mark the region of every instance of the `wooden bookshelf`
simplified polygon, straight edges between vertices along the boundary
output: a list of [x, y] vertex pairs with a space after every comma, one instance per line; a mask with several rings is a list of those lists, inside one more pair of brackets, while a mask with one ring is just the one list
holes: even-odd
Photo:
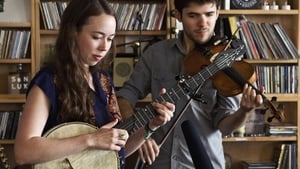
[[[232, 169], [236, 169], [241, 168], [241, 161], [254, 161], [258, 162], [269, 161], [274, 161], [274, 149], [282, 144], [293, 142], [299, 145], [299, 136], [299, 130], [297, 136], [268, 136], [246, 137], [234, 137], [224, 138], [223, 141], [225, 153], [231, 156]], [[243, 10], [236, 9], [232, 10], [221, 10], [221, 16], [235, 16], [244, 15], [248, 20], [260, 23], [265, 22], [274, 23], [278, 22], [282, 25], [295, 45], [299, 53], [300, 45], [300, 37], [299, 33], [300, 19], [300, 12], [299, 14], [300, 5], [298, 1], [287, 1], [292, 5], [292, 10], [268, 10], [268, 11], [259, 9]], [[299, 115], [300, 111], [299, 92], [299, 84], [297, 84], [298, 92], [294, 93], [267, 93], [266, 96], [270, 99], [271, 97], [276, 96], [279, 103], [283, 103], [285, 106], [286, 121], [298, 125], [300, 124], [300, 119]], [[255, 66], [294, 66], [299, 67], [299, 59], [262, 59], [250, 60], [245, 60]], [[300, 159], [298, 154], [297, 161], [299, 165]], [[297, 73], [299, 76], [299, 68]], [[297, 153], [299, 151], [299, 146], [298, 147]], [[281, 4], [284, 1], [280, 1]]]
[[[12, 59], [4, 58], [0, 58], [0, 84], [0, 108], [1, 112], [6, 111], [21, 111], [22, 107], [25, 102], [25, 94], [10, 94], [8, 91], [8, 74], [11, 72], [15, 72], [18, 64], [22, 64], [24, 70], [30, 74], [30, 77], [35, 74], [35, 61], [36, 57], [35, 52], [35, 24], [34, 13], [33, 0], [12, 0], [4, 2], [4, 12], [0, 13], [0, 30], [30, 31], [30, 37], [28, 46], [25, 58]], [[10, 139], [2, 139], [0, 142], [4, 149], [3, 151], [8, 159], [8, 163], [12, 169], [15, 165], [13, 153], [13, 148], [14, 140]], [[11, 55], [7, 57], [12, 57]]]
[[[30, 50], [30, 58], [13, 60], [9, 59], [0, 59], [0, 72], [5, 72], [0, 75], [0, 109], [14, 110], [15, 109], [21, 109], [25, 101], [25, 95], [11, 95], [6, 92], [7, 86], [6, 74], [15, 69], [15, 65], [19, 63], [23, 63], [32, 76], [40, 69], [44, 54], [43, 45], [54, 43], [57, 34], [57, 30], [47, 30], [40, 26], [43, 25], [40, 10], [40, 0], [24, 0], [29, 6], [28, 11], [29, 21], [13, 21], [1, 20], [1, 12], [0, 15], [0, 28], [27, 29], [31, 31]], [[266, 136], [260, 137], [246, 137], [236, 138], [232, 137], [223, 139], [225, 152], [231, 156], [232, 160], [232, 169], [236, 169], [240, 168], [239, 163], [243, 160], [252, 160], [259, 161], [272, 160], [273, 152], [274, 148], [284, 143], [296, 142], [298, 146], [300, 142], [299, 131], [297, 136], [281, 137], [270, 137]], [[258, 22], [280, 22], [283, 26], [291, 39], [295, 44], [298, 50], [300, 49], [300, 2], [297, 0], [288, 0], [293, 9], [286, 11], [281, 10], [275, 11], [266, 11], [258, 9], [252, 10], [221, 10], [221, 16], [244, 15], [250, 20]], [[127, 38], [136, 38], [141, 35], [146, 38], [156, 36], [164, 38], [169, 38], [174, 37], [172, 30], [175, 26], [175, 19], [169, 15], [173, 7], [172, 0], [163, 0], [166, 4], [166, 10], [162, 29], [154, 31], [117, 31], [117, 44], [127, 43]], [[296, 93], [270, 93], [266, 94], [267, 98], [277, 97], [277, 101], [286, 105], [286, 109], [287, 121], [300, 125], [300, 118], [298, 114], [300, 113], [300, 103], [299, 92]], [[246, 60], [253, 65], [295, 65], [299, 67], [299, 59], [290, 59], [288, 60]], [[9, 162], [14, 166], [13, 153], [14, 140], [1, 140], [0, 144], [6, 148], [8, 153]], [[127, 52], [125, 47], [120, 47], [117, 52]], [[150, 101], [149, 97], [141, 101], [141, 103]], [[21, 5], [15, 5], [15, 13]], [[8, 2], [19, 2], [22, 0], [11, 0]], [[300, 164], [300, 157], [298, 154], [297, 163]], [[133, 3], [139, 3], [139, 1], [129, 1]], [[120, 0], [110, 0], [113, 2], [122, 1]], [[297, 152], [300, 152], [299, 145]], [[150, 0], [153, 2], [160, 0]], [[299, 90], [299, 82], [298, 84], [298, 92]], [[298, 75], [300, 74], [299, 68]], [[281, 0], [280, 3], [284, 2]]]
[[[1, 72], [0, 75], [1, 79], [0, 92], [0, 109], [5, 110], [8, 106], [10, 110], [14, 108], [19, 109], [21, 104], [25, 102], [25, 94], [19, 94], [17, 95], [8, 93], [7, 87], [8, 83], [8, 79], [7, 79], [9, 72], [15, 72], [18, 64], [23, 64], [23, 69], [31, 75], [35, 74], [35, 30], [34, 14], [33, 1], [31, 0], [12, 0], [4, 3], [4, 12], [0, 12], [0, 30], [14, 30], [18, 31], [21, 30], [25, 30], [30, 32], [30, 37], [25, 58], [19, 58], [15, 59], [3, 58], [0, 59], [0, 68]], [[22, 4], [22, 9], [19, 9], [21, 6]], [[11, 55], [7, 57], [12, 57]]]

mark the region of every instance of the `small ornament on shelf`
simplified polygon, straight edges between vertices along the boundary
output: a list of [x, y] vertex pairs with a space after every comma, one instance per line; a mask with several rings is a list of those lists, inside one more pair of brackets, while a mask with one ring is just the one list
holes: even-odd
[[282, 4], [282, 10], [290, 10], [291, 8], [291, 7], [287, 2], [287, 0], [286, 0], [284, 4], [283, 6]]
[[269, 10], [270, 8], [270, 6], [266, 0], [263, 2], [262, 9], [265, 10]]
[[278, 10], [279, 8], [279, 6], [277, 5], [275, 0], [273, 0], [273, 2], [271, 6], [270, 7], [271, 10]]
[[230, 0], [225, 0], [224, 7], [225, 10], [230, 10]]
[[29, 81], [29, 73], [23, 70], [23, 64], [18, 64], [17, 67], [17, 71], [15, 72], [9, 72], [8, 79], [8, 93], [11, 94], [22, 94], [26, 93], [27, 89], [28, 89]]

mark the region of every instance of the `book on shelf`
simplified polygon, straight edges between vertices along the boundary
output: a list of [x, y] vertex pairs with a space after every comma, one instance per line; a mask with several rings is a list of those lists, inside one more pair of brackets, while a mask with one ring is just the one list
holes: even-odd
[[266, 59], [273, 59], [275, 58], [274, 53], [273, 54], [274, 48], [272, 51], [272, 48], [267, 44], [270, 44], [271, 43], [268, 38], [264, 32], [263, 27], [262, 29], [261, 23], [256, 23], [254, 22], [256, 29], [257, 32], [259, 36], [259, 38], [261, 41], [261, 43], [265, 56]]
[[299, 58], [299, 53], [295, 45], [290, 38], [284, 29], [284, 27], [279, 23], [273, 23], [263, 22], [259, 23], [254, 21], [249, 20], [244, 15], [238, 16], [234, 16], [224, 17], [217, 20], [216, 27], [221, 29], [219, 31], [215, 31], [217, 35], [226, 36], [230, 38], [233, 31], [236, 27], [240, 28], [239, 34], [235, 37], [238, 37], [244, 42], [246, 50], [245, 58], [248, 59], [295, 59]]
[[127, 28], [131, 20], [131, 17], [135, 17], [132, 15], [136, 14], [132, 11], [134, 11], [136, 7], [136, 5], [129, 5], [128, 8], [127, 14], [128, 13], [125, 17], [123, 22], [120, 22], [121, 26], [122, 27], [118, 29], [123, 30]]
[[50, 30], [48, 29], [53, 29], [52, 23], [51, 20], [49, 11], [47, 7], [47, 3], [46, 5], [47, 2], [40, 2], [40, 6], [42, 15], [44, 20], [43, 20], [45, 28], [45, 29]]
[[274, 58], [273, 54], [270, 49], [270, 48], [267, 43], [267, 42], [264, 37], [260, 27], [260, 24], [255, 22], [249, 21], [248, 20], [248, 25], [254, 40], [255, 44], [257, 47], [259, 53], [261, 57], [261, 59], [272, 59]]
[[124, 22], [125, 16], [129, 15], [131, 14], [128, 14], [126, 15], [128, 9], [127, 9], [129, 5], [128, 3], [123, 3], [123, 4], [118, 7], [121, 8], [120, 13], [117, 14], [118, 18], [118, 21], [117, 30], [122, 30], [122, 25], [125, 21]]
[[265, 23], [259, 23], [261, 30], [263, 36], [268, 46], [272, 52], [274, 57], [271, 59], [279, 59], [281, 58], [280, 51], [278, 51], [278, 50], [274, 44], [275, 44], [274, 40], [271, 35], [266, 25], [268, 24]]
[[47, 4], [48, 6], [49, 12], [51, 16], [51, 21], [53, 24], [53, 29], [58, 30], [60, 26], [60, 24], [61, 16], [59, 16], [58, 7], [57, 8], [57, 3], [53, 1], [49, 1]]
[[[237, 24], [238, 19], [237, 16], [228, 16], [229, 26], [230, 24], [231, 35], [234, 35], [235, 31], [239, 29], [238, 25]], [[236, 38], [240, 38], [239, 34], [238, 33], [234, 36], [236, 36]]]
[[295, 45], [291, 40], [285, 31], [283, 27], [280, 23], [274, 23], [273, 26], [276, 31], [276, 32], [280, 38], [283, 42], [283, 46], [284, 45], [291, 56], [293, 58], [299, 58], [299, 53]]
[[7, 53], [8, 47], [9, 42], [8, 44], [10, 38], [11, 32], [11, 30], [3, 30], [5, 31], [5, 35], [3, 36], [5, 36], [3, 40], [3, 46], [1, 58], [4, 59], [8, 58], [7, 57]]
[[3, 30], [0, 30], [0, 59], [2, 55], [2, 51], [4, 47], [4, 43], [5, 35], [5, 33], [6, 35], [5, 30], [1, 29]]
[[279, 65], [275, 66], [271, 65], [257, 65], [259, 66], [255, 66], [256, 71], [258, 75], [257, 84], [259, 84], [259, 87], [263, 87], [264, 89], [264, 93], [297, 93], [298, 89], [297, 82], [298, 84], [297, 78], [298, 66], [296, 65]]
[[0, 128], [0, 139], [14, 139], [16, 134], [17, 128], [21, 114], [21, 111], [0, 111], [0, 119], [1, 123]]
[[276, 169], [296, 169], [297, 167], [297, 162], [296, 157], [297, 159], [297, 144], [294, 142], [290, 143], [286, 143], [282, 144], [277, 147], [275, 147], [274, 154], [274, 161], [276, 164]]
[[10, 46], [11, 48], [11, 43], [12, 39], [11, 41], [12, 36], [12, 32], [14, 31], [11, 30], [7, 30], [7, 34], [4, 44], [4, 49], [5, 49], [2, 57], [3, 59], [7, 59], [8, 57], [8, 53]]
[[9, 45], [7, 56], [8, 58], [12, 58], [16, 57], [14, 55], [14, 51], [16, 51], [16, 47], [18, 42], [17, 35], [19, 34], [18, 32], [20, 31], [12, 31], [12, 33]]
[[22, 41], [20, 45], [20, 51], [17, 56], [17, 58], [26, 58], [27, 56], [28, 51], [31, 37], [31, 33], [30, 31], [26, 31], [22, 33], [23, 38]]
[[117, 19], [118, 21], [117, 30], [122, 30], [126, 31], [131, 30], [161, 30], [166, 10], [166, 3], [156, 2], [131, 3], [127, 2], [111, 2], [112, 7], [116, 14]]
[[159, 9], [156, 21], [154, 26], [154, 30], [160, 30], [162, 27], [163, 22], [164, 18], [165, 15], [164, 15], [166, 11], [166, 7], [167, 5], [163, 3], [164, 4], [160, 4], [158, 9]]
[[42, 26], [47, 30], [55, 30], [59, 29], [59, 28], [61, 17], [67, 5], [67, 2], [61, 1], [42, 1], [39, 3], [39, 7], [40, 9]]
[[269, 39], [272, 39], [273, 41], [273, 43], [271, 44], [269, 44], [269, 46], [273, 45], [278, 51], [280, 60], [281, 59], [292, 59], [296, 57], [297, 56], [292, 56], [288, 53], [287, 49], [284, 44], [285, 43], [279, 35], [278, 37], [278, 35], [274, 29], [273, 24], [269, 23], [262, 23], [265, 24], [267, 31], [268, 29], [269, 35]]
[[[118, 21], [117, 30], [161, 30], [165, 14], [166, 8], [166, 3], [147, 2], [141, 3], [117, 2], [111, 2], [112, 7], [115, 12]], [[48, 1], [41, 1], [39, 5], [41, 12], [41, 18], [43, 25], [46, 30], [50, 30], [54, 29], [55, 30], [59, 29], [60, 20], [61, 16], [67, 5], [67, 2], [62, 2], [56, 1], [58, 2]], [[141, 19], [141, 21], [138, 20]]]
[[269, 123], [267, 124], [266, 125], [266, 129], [267, 135], [289, 135], [294, 136], [292, 135], [297, 135], [297, 127], [298, 129], [297, 125], [296, 125], [289, 123], [277, 123], [275, 124]]
[[24, 58], [26, 57], [29, 46], [31, 32], [28, 30], [19, 30], [5, 29], [1, 29], [0, 33], [0, 58], [3, 59], [19, 59]]
[[241, 16], [239, 21], [241, 26], [241, 31], [243, 31], [243, 36], [244, 34], [245, 41], [248, 45], [246, 46], [250, 47], [247, 49], [251, 52], [251, 56], [247, 56], [250, 57], [250, 59], [259, 59], [261, 58], [256, 44], [255, 43], [254, 36], [252, 35], [248, 22], [249, 24], [249, 22], [246, 17], [242, 16]]

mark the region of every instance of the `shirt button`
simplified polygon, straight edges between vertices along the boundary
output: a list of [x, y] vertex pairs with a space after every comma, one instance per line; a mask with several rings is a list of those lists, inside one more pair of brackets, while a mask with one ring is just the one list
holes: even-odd
[[175, 154], [172, 158], [175, 160], [177, 160], [177, 156]]

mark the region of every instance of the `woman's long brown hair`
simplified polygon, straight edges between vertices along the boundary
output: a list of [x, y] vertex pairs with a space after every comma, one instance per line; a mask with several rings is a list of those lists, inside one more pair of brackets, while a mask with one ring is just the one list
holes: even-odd
[[[83, 59], [79, 55], [78, 47], [75, 40], [77, 33], [81, 31], [82, 27], [90, 16], [97, 16], [104, 13], [115, 16], [108, 2], [104, 0], [72, 0], [68, 5], [68, 6], [65, 10], [61, 20], [60, 28], [55, 47], [54, 58], [54, 68], [56, 79], [55, 79], [58, 90], [59, 98], [61, 102], [60, 116], [63, 121], [83, 121], [87, 122], [92, 112], [92, 106], [94, 99], [91, 94], [91, 90], [85, 77], [86, 75]], [[90, 68], [91, 74], [100, 65], [97, 65]]]

